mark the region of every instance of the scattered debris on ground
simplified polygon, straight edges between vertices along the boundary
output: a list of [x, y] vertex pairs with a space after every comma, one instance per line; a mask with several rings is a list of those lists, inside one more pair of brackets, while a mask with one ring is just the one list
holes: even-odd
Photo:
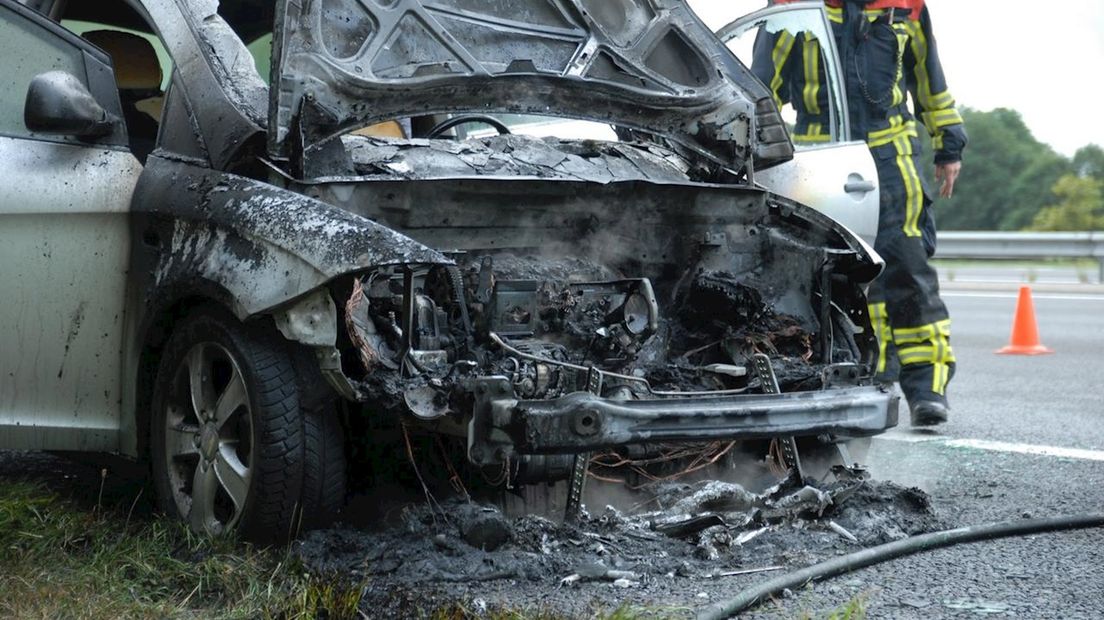
[[737, 484], [713, 480], [694, 483], [660, 483], [651, 488], [647, 511], [622, 511], [610, 506], [594, 508], [572, 526], [532, 514], [510, 519], [496, 509], [457, 499], [442, 502], [438, 511], [423, 503], [405, 506], [398, 524], [372, 531], [345, 527], [309, 533], [294, 550], [310, 572], [367, 583], [364, 605], [388, 616], [422, 615], [445, 605], [478, 603], [500, 608], [550, 611], [571, 617], [617, 607], [623, 600], [677, 602], [690, 606], [707, 603], [713, 590], [722, 591], [735, 587], [735, 579], [759, 579], [759, 573], [798, 567], [856, 549], [945, 527], [924, 491], [871, 480], [857, 485], [808, 486], [786, 489], [780, 485], [755, 494]]

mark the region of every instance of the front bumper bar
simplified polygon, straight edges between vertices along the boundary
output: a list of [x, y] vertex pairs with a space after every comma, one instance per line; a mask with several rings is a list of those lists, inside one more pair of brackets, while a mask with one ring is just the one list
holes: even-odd
[[757, 439], [781, 436], [813, 436], [825, 434], [847, 437], [873, 436], [897, 424], [898, 395], [878, 387], [864, 386], [779, 394], [745, 394], [718, 396], [678, 397], [650, 400], [612, 400], [582, 391], [551, 400], [517, 400], [506, 378], [489, 377], [479, 381], [473, 418], [469, 432], [469, 455], [475, 463], [493, 464], [512, 454], [572, 454], [625, 445], [666, 442]]

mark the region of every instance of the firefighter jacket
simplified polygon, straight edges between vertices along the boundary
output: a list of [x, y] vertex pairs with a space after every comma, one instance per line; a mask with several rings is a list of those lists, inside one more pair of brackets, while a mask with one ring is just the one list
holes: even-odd
[[[862, 3], [828, 0], [826, 8], [836, 42], [847, 94], [847, 105], [853, 137], [864, 137], [876, 157], [914, 154], [919, 144], [916, 116], [931, 134], [936, 164], [960, 161], [967, 137], [953, 98], [949, 93], [932, 32], [931, 20], [926, 6], [916, 11], [888, 8], [864, 8]], [[798, 113], [793, 135], [796, 144], [812, 144], [830, 141], [829, 96], [819, 41], [809, 31], [795, 32], [782, 31], [773, 33], [761, 32], [755, 43], [752, 71], [771, 91], [778, 107], [789, 102]], [[915, 117], [908, 107], [905, 94], [910, 92], [915, 110]]]

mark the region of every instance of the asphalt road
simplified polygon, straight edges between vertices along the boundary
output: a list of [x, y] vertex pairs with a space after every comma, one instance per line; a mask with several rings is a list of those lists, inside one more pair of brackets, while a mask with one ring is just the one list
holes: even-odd
[[1099, 450], [1104, 450], [1104, 398], [1099, 389], [1104, 376], [1104, 294], [1080, 294], [1072, 291], [1060, 293], [1041, 292], [1032, 294], [1041, 341], [1056, 353], [1039, 356], [997, 355], [993, 352], [1008, 343], [1017, 300], [1015, 292], [953, 290], [944, 293], [952, 318], [952, 343], [960, 363], [950, 393], [954, 415], [945, 432], [955, 437], [1029, 443]]
[[[1104, 292], [1094, 286], [1039, 286], [1033, 297], [1041, 339], [1055, 354], [1035, 357], [997, 355], [993, 352], [1008, 342], [1016, 300], [1015, 278], [999, 270], [973, 284], [949, 283], [944, 295], [954, 322], [952, 340], [960, 366], [951, 388], [952, 419], [935, 433], [909, 429], [906, 408], [902, 407], [902, 426], [875, 440], [868, 460], [875, 476], [928, 490], [939, 515], [958, 526], [997, 521], [1104, 511], [1104, 296]], [[1104, 618], [1104, 529], [964, 545], [895, 561], [811, 586], [758, 610], [753, 617], [820, 617], [857, 595], [865, 598], [870, 618]]]

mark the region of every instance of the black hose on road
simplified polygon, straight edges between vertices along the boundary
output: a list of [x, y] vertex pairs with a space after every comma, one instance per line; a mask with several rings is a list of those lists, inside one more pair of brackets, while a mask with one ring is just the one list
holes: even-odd
[[741, 592], [735, 597], [704, 608], [697, 616], [698, 620], [717, 620], [729, 618], [784, 589], [801, 587], [809, 582], [829, 578], [903, 556], [963, 543], [1046, 532], [1100, 527], [1104, 527], [1104, 514], [1088, 514], [1044, 519], [1030, 519], [973, 526], [919, 535], [873, 547], [825, 561], [788, 574], [774, 578]]

